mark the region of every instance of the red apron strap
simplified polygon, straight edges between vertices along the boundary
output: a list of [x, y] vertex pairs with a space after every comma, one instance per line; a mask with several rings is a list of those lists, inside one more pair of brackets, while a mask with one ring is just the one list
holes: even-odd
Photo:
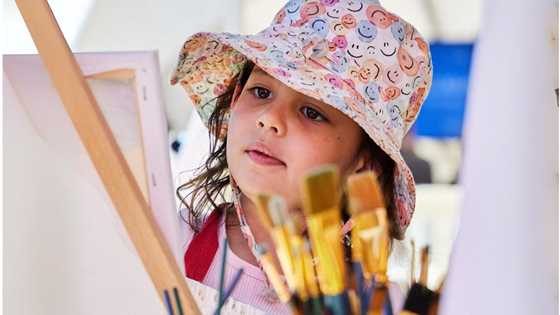
[[221, 211], [215, 210], [210, 214], [203, 227], [199, 232], [194, 235], [185, 253], [184, 258], [186, 276], [191, 279], [202, 282], [206, 275], [210, 267], [219, 246], [218, 233], [219, 222]]

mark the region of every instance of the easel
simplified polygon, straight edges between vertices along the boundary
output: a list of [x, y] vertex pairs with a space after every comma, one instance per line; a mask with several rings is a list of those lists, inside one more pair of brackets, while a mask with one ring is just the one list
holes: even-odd
[[163, 302], [165, 290], [171, 291], [177, 287], [186, 314], [200, 314], [199, 310], [169, 248], [138, 185], [135, 180], [87, 83], [70, 49], [46, 0], [16, 0], [17, 5], [29, 30], [37, 49], [69, 116], [101, 179], [151, 279]]

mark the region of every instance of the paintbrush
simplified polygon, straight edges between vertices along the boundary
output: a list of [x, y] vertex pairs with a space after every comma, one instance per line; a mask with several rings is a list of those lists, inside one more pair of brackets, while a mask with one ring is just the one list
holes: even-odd
[[365, 278], [373, 277], [372, 283], [362, 296], [362, 298], [365, 302], [362, 306], [362, 313], [366, 313], [363, 306], [367, 304], [367, 314], [378, 315], [383, 313], [388, 314], [392, 314], [391, 305], [387, 290], [387, 267], [389, 252], [389, 239], [387, 217], [386, 211], [384, 207], [380, 206], [374, 212], [377, 221], [377, 225], [358, 232], [358, 237], [362, 247], [362, 255]]
[[378, 259], [377, 254], [373, 249], [373, 239], [375, 233], [380, 233], [381, 229], [375, 229], [379, 224], [378, 220], [377, 209], [384, 209], [384, 203], [383, 195], [373, 172], [369, 171], [352, 175], [348, 177], [347, 184], [348, 207], [353, 223], [353, 227], [351, 232], [352, 240], [352, 263], [357, 285], [357, 291], [360, 298], [360, 308], [362, 315], [367, 311], [369, 302], [369, 297], [368, 293], [371, 292], [373, 276], [377, 269]]
[[349, 176], [347, 183], [348, 207], [353, 223], [353, 227], [351, 232], [352, 240], [352, 259], [354, 268], [360, 272], [355, 272], [357, 277], [358, 287], [363, 288], [363, 271], [361, 266], [364, 264], [364, 259], [363, 246], [360, 240], [359, 233], [378, 226], [377, 216], [375, 210], [384, 207], [383, 197], [377, 181], [373, 172], [364, 172]]
[[288, 284], [289, 289], [294, 293], [296, 290], [296, 280], [294, 266], [294, 259], [292, 253], [292, 248], [290, 244], [290, 236], [288, 231], [287, 220], [288, 217], [285, 203], [281, 197], [262, 194], [258, 194], [256, 204], [258, 213], [262, 223], [270, 232], [274, 242], [277, 256], [285, 278]]
[[304, 247], [302, 255], [304, 267], [304, 277], [306, 288], [308, 292], [311, 304], [312, 304], [312, 315], [320, 315], [324, 312], [322, 303], [322, 299], [321, 294], [317, 280], [317, 276], [315, 267], [313, 263], [312, 251], [310, 242], [306, 237], [304, 240]]
[[219, 300], [219, 303], [214, 313], [214, 315], [219, 315], [221, 314], [221, 310], [225, 303], [227, 299], [228, 299], [239, 282], [241, 277], [243, 273], [243, 269], [241, 267], [236, 273], [233, 278], [232, 282], [224, 292], [221, 300]]
[[305, 276], [306, 271], [304, 257], [304, 241], [303, 237], [298, 234], [295, 230], [294, 225], [292, 221], [288, 221], [288, 229], [290, 233], [290, 241], [292, 248], [292, 252], [294, 264], [295, 286], [295, 292], [299, 301], [301, 301], [303, 309], [305, 314], [312, 314], [312, 306], [310, 296], [306, 285]]
[[178, 290], [175, 286], [173, 289], [173, 290], [176, 303], [178, 311], [178, 315], [182, 315], [184, 314], [180, 297]]
[[288, 304], [293, 314], [299, 315], [303, 315], [303, 311], [302, 307], [298, 301], [294, 299], [292, 295], [289, 290], [284, 283], [281, 275], [273, 262], [272, 254], [268, 252], [265, 246], [258, 244], [256, 246], [256, 252], [258, 256], [259, 261], [272, 286], [279, 298], [281, 302]]
[[220, 269], [219, 293], [218, 302], [218, 308], [216, 311], [218, 315], [220, 313], [223, 301], [224, 293], [225, 270], [226, 266], [227, 249], [228, 243], [227, 237], [225, 237], [224, 240], [224, 247], [222, 253]]
[[[360, 239], [363, 243], [365, 248], [364, 253], [364, 257], [372, 257], [373, 261], [364, 260], [369, 272], [374, 272], [374, 279], [370, 288], [364, 293], [363, 297], [367, 302], [367, 314], [372, 315], [391, 314], [390, 301], [388, 294], [387, 283], [387, 277], [386, 273], [387, 269], [388, 251], [388, 235], [386, 231], [386, 227], [382, 226], [380, 221], [380, 226], [369, 229], [360, 233]], [[373, 251], [373, 253], [367, 253], [367, 251]]]
[[341, 236], [341, 224], [340, 203], [341, 195], [338, 169], [332, 165], [326, 165], [309, 172], [304, 178], [301, 185], [302, 200], [314, 256], [318, 258], [317, 271], [319, 282], [319, 286], [323, 294], [325, 307], [334, 315], [350, 313], [350, 309], [347, 292], [345, 290], [345, 276], [344, 255]]
[[429, 259], [429, 246], [426, 246], [422, 248], [421, 253], [421, 264], [420, 277], [418, 282], [423, 286], [427, 286], [428, 279]]
[[304, 228], [302, 222], [288, 218], [287, 225], [290, 236], [290, 241], [292, 245], [296, 278], [296, 291], [303, 304], [305, 310], [305, 314], [323, 314], [320, 293], [316, 278], [315, 269], [313, 263], [309, 241], [303, 234]]
[[429, 259], [429, 247], [425, 246], [421, 251], [421, 265], [419, 281], [414, 283], [408, 293], [403, 309], [400, 314], [403, 315], [411, 315], [415, 314], [420, 315], [428, 315], [435, 298], [436, 293], [431, 290], [427, 287]]
[[434, 293], [434, 296], [431, 304], [428, 311], [428, 315], [437, 315], [439, 311], [439, 305], [441, 293], [443, 289], [443, 287], [445, 283], [445, 278], [447, 277], [444, 277], [441, 281], [437, 289]]
[[412, 285], [415, 281], [416, 265], [416, 248], [415, 241], [413, 240], [410, 241], [411, 245], [411, 256], [410, 275], [410, 281], [409, 285], [412, 286]]
[[164, 297], [166, 308], [167, 306], [168, 315], [174, 315], [174, 312], [173, 305], [172, 305], [169, 293], [167, 289], [165, 289], [164, 292]]

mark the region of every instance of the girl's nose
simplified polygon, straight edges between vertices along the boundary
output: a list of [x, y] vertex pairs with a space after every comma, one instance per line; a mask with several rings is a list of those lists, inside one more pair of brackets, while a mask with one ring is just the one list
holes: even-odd
[[269, 130], [273, 132], [276, 136], [281, 136], [285, 134], [285, 124], [283, 120], [281, 111], [281, 106], [276, 106], [270, 103], [269, 107], [258, 116], [256, 123], [258, 129], [265, 129], [265, 132]]

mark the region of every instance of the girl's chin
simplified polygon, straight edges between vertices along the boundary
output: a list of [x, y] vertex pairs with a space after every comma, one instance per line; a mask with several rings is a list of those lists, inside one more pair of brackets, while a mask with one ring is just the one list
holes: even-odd
[[245, 179], [247, 180], [237, 181], [237, 183], [241, 190], [248, 196], [252, 196], [256, 197], [259, 194], [279, 195], [278, 190], [279, 184], [275, 183], [257, 180]]

